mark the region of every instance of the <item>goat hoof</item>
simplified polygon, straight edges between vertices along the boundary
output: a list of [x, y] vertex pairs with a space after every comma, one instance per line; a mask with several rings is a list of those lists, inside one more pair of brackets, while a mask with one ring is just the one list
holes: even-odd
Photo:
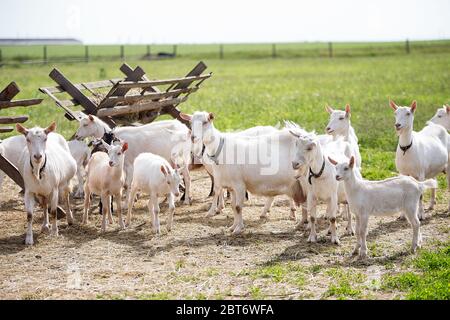
[[333, 244], [340, 245], [340, 241], [338, 237], [334, 237], [336, 238], [332, 238], [331, 241]]
[[32, 245], [34, 244], [33, 239], [34, 238], [30, 237], [27, 236], [25, 240], [25, 244], [28, 245]]
[[316, 243], [317, 242], [317, 238], [316, 235], [310, 235], [307, 241], [308, 242], [312, 243]]
[[41, 230], [42, 233], [48, 233], [46, 234], [50, 233], [50, 227], [47, 223], [46, 225], [42, 225]]
[[210, 218], [214, 216], [216, 214], [212, 211], [208, 211], [208, 212], [205, 216], [206, 218]]
[[292, 214], [289, 216], [289, 220], [296, 221], [296, 217], [295, 214], [296, 213]]
[[360, 249], [359, 251], [359, 247], [358, 249], [354, 249], [351, 254], [352, 256], [356, 256], [359, 255]]
[[232, 233], [232, 235], [238, 235], [242, 233], [243, 229], [243, 227], [238, 227], [240, 226], [236, 227]]
[[397, 220], [402, 221], [406, 220], [406, 217], [404, 215], [400, 215]]
[[52, 236], [57, 237], [59, 236], [59, 231], [57, 227], [56, 229], [52, 229], [51, 234]]
[[264, 213], [260, 215], [260, 219], [268, 219], [268, 217], [267, 213]]
[[350, 236], [354, 236], [355, 235], [355, 231], [353, 229], [347, 228], [345, 234], [346, 235]]
[[358, 256], [358, 260], [366, 260], [367, 258], [367, 254], [365, 253], [360, 253]]

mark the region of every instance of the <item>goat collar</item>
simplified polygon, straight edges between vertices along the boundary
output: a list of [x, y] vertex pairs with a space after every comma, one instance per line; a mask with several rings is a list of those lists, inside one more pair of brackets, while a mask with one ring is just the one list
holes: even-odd
[[224, 143], [224, 139], [221, 135], [219, 145], [214, 155], [211, 155], [213, 156], [207, 154], [208, 158], [213, 161], [217, 166], [218, 164], [218, 157], [220, 154], [223, 148]]
[[406, 146], [401, 146], [399, 143], [399, 148], [403, 151], [403, 155], [405, 155], [405, 154], [408, 150], [409, 149], [410, 149], [413, 143], [412, 139], [410, 144]]
[[[45, 158], [43, 166], [40, 168], [39, 173], [39, 179], [42, 179], [42, 174], [46, 166], [47, 161], [47, 157], [45, 153]], [[30, 164], [32, 171], [32, 173], [34, 169], [33, 164], [30, 156]]]
[[317, 174], [312, 171], [311, 167], [309, 167], [309, 172], [308, 181], [311, 186], [312, 184], [312, 179], [313, 177], [317, 179], [318, 178], [322, 175], [325, 167], [325, 158], [324, 156], [322, 166], [320, 170]]

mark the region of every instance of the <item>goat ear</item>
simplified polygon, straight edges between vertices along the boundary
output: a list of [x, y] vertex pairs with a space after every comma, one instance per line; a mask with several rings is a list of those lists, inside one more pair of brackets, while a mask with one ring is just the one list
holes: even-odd
[[208, 120], [210, 121], [214, 120], [214, 114], [210, 112], [208, 115]]
[[192, 120], [192, 116], [188, 114], [182, 113], [178, 114], [180, 115], [180, 118], [186, 121], [190, 121]]
[[325, 108], [326, 111], [330, 114], [334, 111], [333, 108], [328, 105], [326, 105]]
[[122, 152], [126, 152], [124, 151], [128, 150], [128, 144], [129, 143], [125, 142], [122, 147]]
[[44, 131], [47, 135], [51, 132], [55, 131], [56, 127], [56, 123], [54, 120]]
[[390, 106], [393, 110], [397, 110], [398, 107], [393, 100], [390, 100], [389, 102]]
[[355, 161], [354, 156], [351, 156], [349, 163], [349, 167], [352, 168], [353, 168], [354, 164], [354, 159]]
[[300, 138], [300, 135], [296, 133], [292, 130], [289, 130], [289, 131], [294, 137], [299, 138]]
[[351, 113], [350, 105], [348, 104], [347, 103], [345, 108], [346, 116], [346, 117], [350, 117]]
[[17, 132], [18, 132], [26, 136], [28, 133], [28, 129], [25, 128], [25, 127], [18, 123], [16, 123], [16, 128]]
[[162, 164], [160, 168], [161, 172], [165, 175], [163, 176], [167, 176], [168, 173], [166, 168], [165, 168]]
[[93, 115], [89, 114], [88, 117], [90, 121], [94, 121], [94, 119]]
[[447, 113], [450, 113], [450, 106], [448, 105], [444, 105], [444, 109], [445, 108]]
[[412, 112], [414, 113], [416, 109], [417, 105], [417, 103], [415, 99], [411, 104], [411, 105], [410, 107]]
[[336, 166], [338, 163], [338, 162], [333, 159], [329, 157], [328, 156], [328, 160], [331, 161], [329, 162]]

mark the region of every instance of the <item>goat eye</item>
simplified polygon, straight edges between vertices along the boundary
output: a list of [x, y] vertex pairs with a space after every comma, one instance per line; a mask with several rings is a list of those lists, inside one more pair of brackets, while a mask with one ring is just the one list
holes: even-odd
[[347, 171], [348, 169], [348, 167], [344, 168], [344, 171]]
[[344, 117], [340, 117], [339, 120], [344, 120]]
[[121, 155], [121, 152], [116, 153], [119, 155]]
[[28, 139], [25, 140], [29, 143], [30, 143], [30, 140]]
[[438, 118], [441, 118], [443, 116], [439, 115], [438, 114]]
[[408, 116], [411, 114], [408, 112], [407, 115]]

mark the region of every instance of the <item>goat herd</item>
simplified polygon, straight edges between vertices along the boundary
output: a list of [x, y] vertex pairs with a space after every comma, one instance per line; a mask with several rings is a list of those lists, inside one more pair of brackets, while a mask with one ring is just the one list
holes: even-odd
[[[367, 253], [366, 236], [369, 216], [393, 214], [399, 212], [408, 219], [413, 229], [412, 251], [421, 245], [420, 221], [424, 216], [421, 193], [428, 188], [432, 189], [430, 209], [435, 205], [436, 175], [447, 171], [447, 182], [450, 187], [449, 157], [450, 153], [450, 106], [443, 106], [420, 132], [412, 131], [416, 102], [409, 107], [400, 107], [390, 100], [390, 105], [395, 111], [395, 128], [399, 138], [396, 154], [396, 166], [401, 175], [381, 181], [368, 181], [361, 177], [361, 158], [356, 134], [350, 123], [350, 105], [343, 111], [326, 108], [331, 117], [324, 136], [309, 132], [292, 122], [286, 121], [281, 129], [269, 126], [258, 126], [240, 132], [224, 133], [214, 128], [212, 112], [196, 112], [192, 115], [181, 113], [181, 119], [189, 121], [191, 130], [177, 120], [166, 120], [136, 127], [126, 126], [112, 129], [96, 116], [86, 115], [81, 121], [74, 140], [67, 142], [56, 130], [55, 122], [45, 129], [37, 127], [28, 129], [17, 123], [16, 128], [20, 134], [3, 140], [0, 146], [0, 153], [18, 168], [25, 182], [24, 200], [27, 219], [26, 244], [33, 245], [32, 225], [34, 208], [37, 202], [43, 209], [42, 232], [58, 233], [56, 209], [59, 203], [65, 202], [68, 225], [74, 224], [70, 205], [71, 180], [77, 175], [78, 185], [74, 196], [84, 197], [83, 225], [89, 222], [88, 216], [92, 194], [100, 196], [102, 207], [102, 231], [113, 222], [112, 205], [114, 198], [120, 229], [131, 225], [133, 203], [141, 192], [149, 195], [148, 209], [152, 214], [153, 232], [160, 233], [158, 198], [166, 197], [170, 206], [166, 224], [168, 231], [172, 226], [176, 198], [180, 196], [179, 185], [184, 180], [183, 204], [190, 204], [191, 170], [202, 164], [212, 178], [214, 189], [212, 204], [206, 216], [210, 217], [221, 212], [225, 205], [224, 189], [231, 193], [231, 204], [235, 220], [229, 231], [238, 235], [244, 228], [242, 211], [247, 192], [265, 197], [265, 204], [261, 214], [262, 219], [267, 216], [275, 196], [286, 195], [290, 200], [290, 217], [295, 220], [296, 206], [302, 205], [302, 218], [297, 226], [310, 229], [308, 242], [317, 242], [316, 219], [317, 202], [325, 202], [332, 243], [340, 244], [336, 228], [336, 218], [340, 205], [345, 206], [346, 234], [356, 234], [357, 241], [353, 253], [364, 259]], [[122, 220], [122, 199], [124, 189], [127, 209], [126, 221]], [[87, 138], [92, 138], [90, 145], [86, 144]], [[49, 222], [49, 212], [52, 217], [52, 227]], [[356, 222], [353, 228], [352, 212]]]

